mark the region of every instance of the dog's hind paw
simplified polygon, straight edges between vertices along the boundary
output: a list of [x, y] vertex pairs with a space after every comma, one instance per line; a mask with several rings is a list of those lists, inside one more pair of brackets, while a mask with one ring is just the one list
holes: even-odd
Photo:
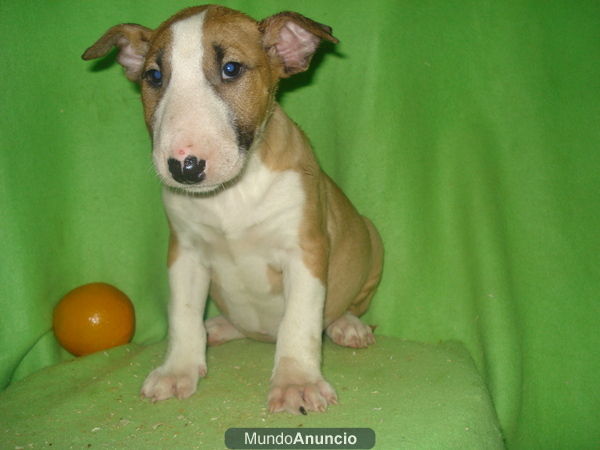
[[141, 395], [150, 399], [154, 402], [168, 399], [172, 397], [183, 399], [191, 396], [196, 390], [199, 377], [206, 375], [206, 367], [202, 366], [199, 370], [182, 370], [174, 371], [161, 366], [150, 373], [142, 386]]
[[376, 342], [371, 327], [365, 324], [357, 317], [352, 314], [347, 312], [328, 326], [325, 333], [337, 344], [343, 346], [355, 348], [364, 348]]
[[233, 326], [224, 316], [220, 315], [209, 319], [205, 322], [208, 338], [207, 338], [209, 346], [214, 346], [222, 344], [232, 340], [244, 338], [244, 335]]

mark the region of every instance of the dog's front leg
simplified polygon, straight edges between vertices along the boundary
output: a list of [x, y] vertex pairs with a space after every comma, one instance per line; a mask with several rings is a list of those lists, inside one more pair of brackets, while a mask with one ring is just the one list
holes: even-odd
[[320, 368], [322, 335], [323, 312], [326, 290], [322, 281], [312, 275], [300, 259], [290, 263], [284, 273], [284, 292], [286, 299], [285, 312], [278, 331], [275, 361], [268, 400], [269, 410], [273, 412], [287, 411], [294, 414], [303, 413], [307, 411], [325, 411], [328, 404], [335, 404], [337, 400], [335, 390], [322, 377]]
[[196, 390], [199, 377], [205, 375], [207, 370], [205, 357], [206, 347], [206, 332], [203, 321], [203, 317], [210, 281], [208, 270], [198, 260], [198, 255], [190, 250], [181, 249], [180, 253], [169, 269], [169, 278], [171, 293], [171, 298], [169, 308], [169, 345], [165, 362], [149, 374], [142, 388], [142, 394], [156, 401], [167, 399], [171, 397], [186, 398], [192, 395]]

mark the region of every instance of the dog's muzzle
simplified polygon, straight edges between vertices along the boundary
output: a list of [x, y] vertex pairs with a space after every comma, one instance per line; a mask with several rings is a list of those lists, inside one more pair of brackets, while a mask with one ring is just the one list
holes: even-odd
[[194, 156], [187, 156], [183, 162], [173, 158], [168, 158], [168, 168], [174, 180], [183, 184], [196, 184], [201, 182], [205, 177], [205, 170], [206, 162], [203, 160], [199, 160]]

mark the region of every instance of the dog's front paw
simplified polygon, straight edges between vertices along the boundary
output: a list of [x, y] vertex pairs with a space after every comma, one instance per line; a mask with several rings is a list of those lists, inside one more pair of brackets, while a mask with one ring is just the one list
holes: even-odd
[[281, 412], [286, 411], [293, 414], [305, 414], [309, 411], [324, 412], [329, 404], [337, 404], [337, 396], [334, 390], [329, 383], [322, 379], [314, 383], [298, 384], [279, 384], [271, 387], [268, 397], [268, 406], [270, 412]]
[[183, 399], [191, 396], [196, 390], [199, 377], [206, 375], [206, 366], [202, 366], [198, 369], [182, 369], [176, 370], [170, 369], [165, 366], [161, 366], [151, 372], [146, 379], [142, 387], [141, 394], [154, 402], [168, 399], [172, 397]]

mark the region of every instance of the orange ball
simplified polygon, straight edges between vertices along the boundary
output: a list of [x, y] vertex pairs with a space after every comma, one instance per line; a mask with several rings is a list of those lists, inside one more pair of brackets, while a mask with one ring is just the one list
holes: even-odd
[[132, 338], [135, 327], [135, 315], [133, 306], [129, 298], [122, 291], [111, 285], [104, 283], [91, 283], [76, 288], [64, 296], [54, 309], [53, 320], [54, 334], [61, 345], [68, 351], [77, 356], [82, 356], [128, 343]]

